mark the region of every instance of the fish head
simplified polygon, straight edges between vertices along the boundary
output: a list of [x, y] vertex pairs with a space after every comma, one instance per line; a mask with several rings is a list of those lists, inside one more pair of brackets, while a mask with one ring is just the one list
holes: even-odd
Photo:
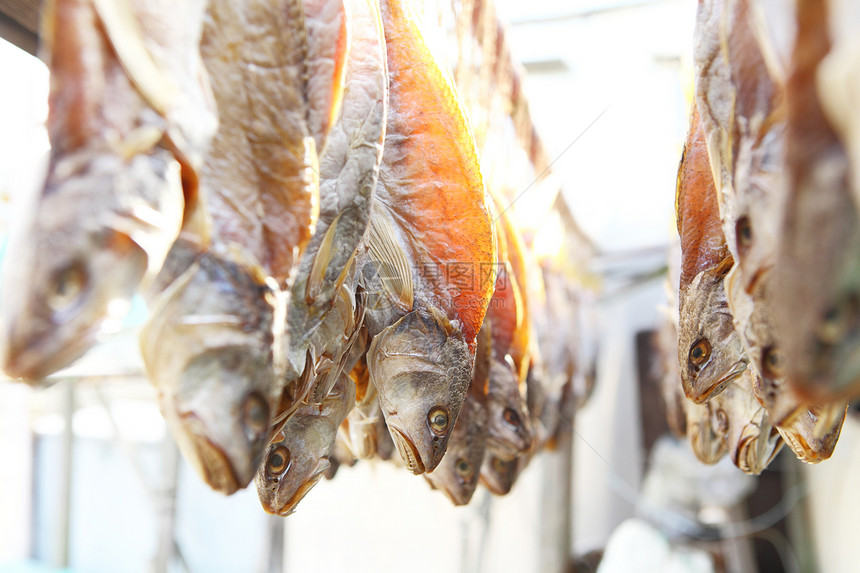
[[746, 138], [738, 158], [734, 183], [735, 199], [732, 211], [734, 222], [734, 241], [737, 258], [736, 262], [743, 280], [743, 289], [751, 294], [758, 280], [771, 268], [776, 252], [785, 198], [785, 194], [778, 191], [784, 188], [786, 172], [783, 162], [783, 144], [785, 137], [785, 122], [777, 121], [769, 124], [767, 131], [761, 138]]
[[287, 421], [268, 447], [255, 479], [259, 497], [263, 508], [268, 512], [276, 515], [287, 516], [294, 512], [298, 504], [323, 477], [333, 464], [338, 429], [354, 403], [355, 395], [354, 384], [345, 376], [341, 376], [321, 406], [306, 405], [299, 408]]
[[[195, 356], [183, 370], [171, 410], [175, 415], [165, 412], [184, 456], [212, 488], [228, 495], [245, 486], [253, 479], [269, 436], [272, 413], [264, 380], [271, 369], [270, 357], [242, 347], [226, 347], [212, 349]], [[258, 385], [249, 385], [248, 380], [262, 382]]]
[[787, 379], [785, 372], [785, 360], [782, 348], [777, 339], [770, 312], [771, 303], [763, 289], [770, 281], [771, 274], [767, 273], [757, 281], [752, 295], [753, 301], [746, 337], [749, 358], [754, 366], [755, 374], [752, 381], [752, 390], [759, 403], [765, 407], [771, 423], [777, 425], [789, 420], [802, 409], [802, 402]]
[[278, 403], [279, 391], [273, 348], [274, 297], [270, 286], [259, 273], [226, 257], [206, 252], [192, 257], [190, 264], [153, 302], [152, 311], [140, 334], [141, 355], [148, 375], [157, 388], [160, 408], [184, 456], [211, 487], [226, 494], [246, 486], [253, 478], [271, 432], [270, 424]]
[[494, 357], [490, 367], [490, 378], [487, 405], [489, 429], [488, 443], [495, 455], [504, 459], [512, 459], [518, 455], [528, 451], [533, 441], [533, 429], [525, 398], [521, 391], [515, 367], [507, 355], [504, 360]]
[[501, 496], [509, 493], [519, 475], [523, 465], [522, 458], [515, 458], [512, 460], [504, 460], [496, 456], [488, 450], [485, 455], [485, 458], [481, 467], [480, 481], [492, 494]]
[[728, 386], [724, 392], [709, 402], [708, 406], [713, 408], [718, 424], [719, 432], [724, 440], [731, 460], [740, 469], [748, 474], [757, 475], [766, 468], [778, 452], [783, 443], [776, 428], [771, 424], [765, 409], [757, 400], [752, 389], [757, 376], [751, 369], [744, 372], [740, 378]]
[[771, 462], [779, 452], [784, 442], [776, 428], [767, 424], [762, 425], [754, 422], [750, 422], [742, 427], [739, 438], [729, 442], [729, 454], [734, 464], [745, 473], [752, 475], [759, 475]]
[[683, 288], [680, 295], [680, 309], [678, 357], [683, 387], [687, 398], [695, 403], [700, 404], [717, 395], [730, 383], [741, 375], [747, 367], [748, 359], [745, 355], [741, 338], [734, 327], [732, 315], [728, 307], [723, 280], [725, 274], [708, 270], [697, 274], [691, 283]]
[[415, 474], [433, 471], [441, 461], [471, 381], [472, 357], [461, 333], [441, 313], [431, 308], [412, 311], [374, 337], [367, 354], [367, 362], [371, 379], [378, 392], [381, 409], [393, 441], [407, 468]]
[[263, 508], [270, 514], [286, 516], [294, 512], [297, 505], [322, 478], [331, 465], [330, 457], [337, 431], [326, 418], [298, 413], [293, 415], [285, 426], [268, 448], [255, 479], [259, 497]]
[[830, 402], [837, 398], [855, 396], [860, 385], [860, 219], [848, 181], [847, 158], [831, 149], [825, 156], [820, 154], [803, 179], [794, 183], [791, 196], [786, 204], [783, 229], [774, 267], [775, 278], [771, 287], [774, 302], [773, 315], [775, 324], [781, 335], [787, 373], [797, 391], [809, 402]]
[[711, 465], [717, 463], [726, 452], [726, 444], [723, 438], [727, 421], [724, 416], [718, 415], [709, 404], [694, 404], [685, 400], [687, 436], [692, 450], [698, 460], [705, 464]]
[[832, 454], [839, 437], [845, 417], [846, 408], [844, 403], [835, 403], [822, 406], [812, 406], [805, 408], [788, 423], [778, 428], [779, 432], [786, 443], [798, 459], [805, 463], [816, 464], [829, 458]]
[[442, 490], [455, 505], [465, 505], [469, 503], [477, 487], [487, 443], [487, 411], [479, 402], [469, 397], [462, 407], [454, 429], [448, 443], [446, 454], [436, 469], [425, 476], [434, 488]]
[[12, 377], [39, 379], [66, 366], [86, 352], [109, 326], [105, 319], [119, 320], [128, 308], [130, 299], [147, 271], [147, 253], [126, 234], [113, 226], [109, 217], [99, 215], [104, 209], [85, 199], [83, 195], [97, 185], [111, 185], [110, 181], [74, 176], [45, 196], [38, 205], [38, 215], [22, 228], [25, 232], [11, 241], [3, 274], [2, 297], [2, 358], [4, 371]]

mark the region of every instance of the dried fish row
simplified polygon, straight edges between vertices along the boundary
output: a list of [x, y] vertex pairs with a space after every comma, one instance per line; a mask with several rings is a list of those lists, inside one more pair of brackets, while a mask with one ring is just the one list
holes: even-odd
[[[850, 82], [848, 43], [843, 40], [830, 58], [831, 34], [844, 39], [845, 30], [856, 29], [856, 15], [837, 2], [757, 2], [753, 0], [714, 0], [699, 3], [695, 43], [696, 95], [687, 143], [679, 170], [676, 209], [682, 252], [679, 343], [680, 374], [687, 397], [718, 413], [717, 429], [728, 428], [728, 435], [737, 436], [735, 420], [748, 420], [741, 438], [747, 442], [756, 434], [759, 444], [733, 453], [733, 461], [748, 473], [760, 473], [778, 448], [779, 434], [802, 462], [817, 463], [831, 456], [840, 432], [848, 399], [858, 396], [853, 360], [855, 311], [843, 302], [852, 298], [854, 261], [860, 254], [856, 241], [856, 214], [849, 175], [851, 122], [841, 86], [825, 92], [814, 76], [822, 64], [824, 77], [838, 67], [843, 81]], [[739, 360], [747, 364], [732, 385], [700, 384], [698, 389], [688, 377], [691, 364], [697, 373], [721, 367], [725, 343], [715, 348], [705, 326], [716, 316], [728, 318], [719, 340], [740, 340]], [[691, 272], [684, 272], [712, 259], [715, 245], [728, 252], [726, 262], [712, 288], [720, 297], [696, 296], [693, 313], [685, 293]], [[832, 17], [838, 13], [842, 18], [834, 29]]]
[[[4, 272], [3, 282], [19, 281], [28, 287], [22, 297], [3, 297], [4, 370], [25, 379], [40, 379], [71, 363], [96, 341], [104, 318], [137, 293], [146, 297], [149, 316], [139, 335], [142, 357], [165, 420], [184, 457], [211, 488], [228, 495], [255, 481], [261, 502], [267, 512], [288, 516], [321, 478], [361, 459], [380, 458], [422, 475], [456, 504], [468, 504], [479, 483], [503, 495], [539, 449], [552, 447], [564, 410], [572, 407], [574, 379], [586, 370], [578, 346], [582, 309], [564, 263], [537, 261], [504, 198], [488, 194], [468, 114], [446, 69], [427, 44], [408, 0], [193, 0], [172, 11], [160, 1], [53, 0], [45, 14], [53, 86], [49, 127], [53, 146], [47, 181], [27, 233], [9, 257], [20, 262], [37, 249], [51, 254]], [[480, 115], [482, 138], [506, 110], [498, 101]], [[484, 35], [502, 38], [491, 9], [481, 9]], [[486, 161], [501, 164], [503, 154], [485, 146]], [[508, 61], [492, 66], [496, 73], [510, 74]]]

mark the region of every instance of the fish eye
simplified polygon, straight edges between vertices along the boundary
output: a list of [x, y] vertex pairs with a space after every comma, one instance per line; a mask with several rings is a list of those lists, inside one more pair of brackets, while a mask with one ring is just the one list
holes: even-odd
[[717, 429], [718, 433], [723, 436], [727, 434], [729, 425], [727, 413], [724, 410], [720, 409], [716, 412]]
[[459, 458], [455, 464], [455, 470], [459, 478], [460, 478], [464, 481], [468, 481], [472, 479], [473, 473], [471, 464], [467, 460], [463, 458]]
[[266, 464], [266, 470], [269, 475], [273, 477], [280, 476], [289, 468], [291, 460], [290, 450], [283, 446], [277, 446], [268, 457]]
[[431, 430], [436, 434], [442, 434], [447, 430], [449, 423], [449, 418], [445, 409], [441, 407], [436, 407], [429, 412], [428, 419]]
[[689, 361], [692, 365], [697, 367], [702, 365], [710, 358], [711, 352], [711, 347], [709, 341], [705, 337], [695, 342], [691, 348], [689, 354]]
[[506, 408], [503, 413], [503, 420], [509, 425], [515, 427], [519, 427], [521, 421], [519, 416], [516, 411], [511, 408]]
[[817, 337], [823, 343], [829, 345], [834, 345], [841, 341], [850, 330], [857, 314], [856, 306], [853, 297], [849, 297], [843, 299], [837, 304], [827, 310], [818, 324], [816, 330]]
[[51, 290], [47, 299], [47, 303], [53, 311], [61, 311], [67, 309], [77, 302], [83, 292], [87, 282], [87, 276], [86, 267], [84, 263], [80, 261], [75, 261], [57, 272], [52, 279]]
[[775, 379], [783, 377], [783, 356], [781, 351], [777, 347], [769, 346], [764, 349], [762, 357], [762, 372], [769, 378]]
[[499, 458], [494, 457], [492, 460], [492, 466], [494, 470], [498, 473], [506, 473], [507, 468], [505, 462]]
[[752, 244], [753, 236], [751, 224], [748, 216], [741, 216], [736, 223], [736, 240], [737, 244], [740, 249], [747, 249]]
[[242, 422], [246, 430], [254, 437], [259, 437], [268, 431], [269, 427], [269, 408], [267, 403], [260, 393], [256, 392], [252, 392], [247, 396], [243, 405], [242, 418]]

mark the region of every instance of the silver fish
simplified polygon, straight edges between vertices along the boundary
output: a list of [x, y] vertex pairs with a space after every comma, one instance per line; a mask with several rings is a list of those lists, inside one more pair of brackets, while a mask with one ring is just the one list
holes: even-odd
[[269, 513], [286, 516], [294, 512], [297, 505], [322, 477], [331, 464], [330, 459], [334, 451], [338, 429], [355, 402], [355, 386], [346, 374], [341, 374], [331, 392], [320, 405], [305, 405], [299, 408], [287, 422], [269, 446], [256, 477], [257, 490], [263, 508]]

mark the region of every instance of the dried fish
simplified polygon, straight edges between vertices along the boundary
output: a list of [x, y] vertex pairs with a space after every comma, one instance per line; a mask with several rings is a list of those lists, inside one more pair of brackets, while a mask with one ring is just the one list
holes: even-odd
[[473, 137], [448, 76], [427, 47], [409, 7], [398, 0], [381, 2], [390, 82], [388, 115], [383, 157], [368, 239], [369, 253], [376, 276], [362, 268], [371, 301], [368, 305], [368, 330], [373, 339], [367, 355], [368, 368], [392, 437], [407, 468], [415, 474], [432, 471], [440, 463], [470, 383], [477, 335], [491, 297], [494, 277], [480, 268], [495, 259], [495, 241]]
[[[326, 145], [320, 157], [320, 212], [316, 230], [302, 259], [292, 291], [287, 321], [289, 370], [293, 373], [302, 371], [306, 348], [318, 325], [324, 320], [366, 235], [382, 152], [387, 110], [388, 84], [384, 37], [381, 26], [378, 2], [371, 0], [350, 0], [345, 4], [349, 9], [350, 49], [345, 68], [349, 89], [345, 91], [339, 115], [326, 139]], [[313, 97], [313, 85], [308, 88]]]
[[756, 399], [752, 391], [754, 373], [750, 368], [737, 380], [728, 386], [725, 391], [708, 403], [709, 408], [712, 404], [717, 423], [717, 432], [724, 440], [730, 457], [735, 465], [745, 473], [758, 475], [767, 467], [779, 451], [784, 443], [776, 429], [770, 422], [765, 409]]
[[433, 488], [443, 491], [455, 505], [464, 505], [469, 503], [477, 487], [482, 464], [487, 447], [488, 421], [487, 397], [492, 357], [492, 337], [487, 320], [478, 335], [478, 347], [472, 381], [467, 395], [448, 443], [447, 451], [438, 467], [431, 473], [424, 475]]
[[268, 439], [270, 422], [277, 399], [278, 389], [273, 360], [275, 290], [262, 269], [206, 251], [200, 252], [194, 242], [178, 241], [170, 257], [193, 262], [158, 297], [152, 308], [150, 319], [141, 333], [141, 351], [151, 380], [156, 387], [162, 412], [184, 456], [213, 489], [229, 494], [247, 485], [253, 477]]
[[698, 112], [694, 108], [678, 175], [676, 198], [676, 217], [682, 250], [679, 304], [680, 314], [678, 332], [678, 358], [684, 391], [688, 399], [700, 404], [717, 395], [746, 369], [748, 361], [745, 355], [741, 338], [735, 330], [732, 316], [728, 309], [723, 279], [734, 263], [722, 230], [716, 190], [711, 174], [704, 133]]
[[471, 358], [468, 347], [461, 334], [445, 317], [432, 311], [418, 308], [372, 339], [367, 355], [367, 361], [371, 382], [377, 389], [382, 410], [392, 438], [408, 470], [416, 474], [432, 471], [441, 462], [471, 379]]
[[196, 203], [196, 171], [217, 123], [198, 49], [204, 4], [198, 1], [167, 7], [164, 2], [54, 0], [46, 5], [43, 22], [51, 84], [48, 130], [52, 146], [46, 181], [11, 241], [3, 276], [2, 326], [4, 370], [12, 377], [38, 379], [70, 364], [97, 342], [105, 319], [120, 317], [141, 282], [156, 275], [183, 223], [183, 214]]
[[788, 125], [786, 137], [787, 199], [770, 289], [773, 302], [772, 316], [781, 338], [786, 374], [792, 385], [803, 397], [815, 403], [826, 403], [842, 398], [856, 397], [860, 391], [860, 332], [856, 302], [860, 299], [860, 223], [851, 187], [849, 158], [845, 148], [824, 115], [815, 82], [820, 63], [829, 51], [826, 3], [803, 2], [798, 4], [796, 41], [787, 89]]
[[303, 405], [292, 415], [269, 446], [256, 478], [256, 485], [262, 506], [269, 513], [286, 516], [294, 512], [297, 505], [321, 478], [331, 464], [330, 457], [334, 451], [338, 429], [355, 402], [355, 386], [347, 375], [341, 374], [331, 392], [320, 405]]

